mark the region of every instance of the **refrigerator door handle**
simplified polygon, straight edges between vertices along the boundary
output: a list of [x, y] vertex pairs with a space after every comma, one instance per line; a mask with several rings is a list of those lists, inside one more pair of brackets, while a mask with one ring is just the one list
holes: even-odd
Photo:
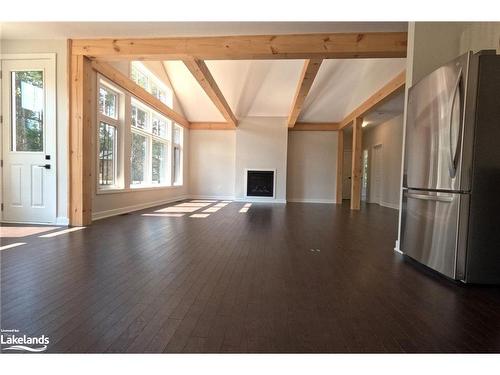
[[408, 199], [409, 198], [432, 201], [436, 201], [449, 203], [453, 202], [453, 196], [445, 196], [441, 195], [441, 196], [430, 195], [420, 194], [411, 193], [407, 194]]
[[[457, 143], [454, 151], [453, 146], [452, 137], [453, 115], [453, 111], [455, 106], [456, 98], [462, 79], [462, 75], [463, 69], [461, 67], [458, 73], [458, 77], [454, 87], [449, 110], [449, 140], [450, 148], [449, 146], [450, 166], [450, 177], [453, 178], [456, 176], [457, 168], [457, 161], [458, 147], [461, 137], [462, 129], [461, 122], [459, 125], [459, 133], [457, 139]], [[461, 107], [459, 113], [459, 120], [460, 122]]]

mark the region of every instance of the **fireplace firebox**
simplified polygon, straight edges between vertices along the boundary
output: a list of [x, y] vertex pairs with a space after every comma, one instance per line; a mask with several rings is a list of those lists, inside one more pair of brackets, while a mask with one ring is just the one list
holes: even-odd
[[274, 170], [247, 170], [247, 197], [274, 197]]

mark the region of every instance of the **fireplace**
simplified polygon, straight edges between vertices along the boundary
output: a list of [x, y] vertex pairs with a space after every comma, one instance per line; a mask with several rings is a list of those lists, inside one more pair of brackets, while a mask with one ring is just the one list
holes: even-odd
[[246, 179], [247, 183], [247, 187], [246, 193], [247, 197], [269, 197], [274, 198], [275, 170], [246, 170], [247, 174]]

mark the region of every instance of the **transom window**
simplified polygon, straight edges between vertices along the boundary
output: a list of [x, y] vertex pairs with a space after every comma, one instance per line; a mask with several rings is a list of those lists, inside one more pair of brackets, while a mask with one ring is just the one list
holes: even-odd
[[172, 108], [173, 100], [173, 94], [171, 89], [169, 88], [160, 80], [148, 69], [140, 62], [135, 61], [131, 63], [131, 68], [130, 75], [132, 80], [166, 105]]

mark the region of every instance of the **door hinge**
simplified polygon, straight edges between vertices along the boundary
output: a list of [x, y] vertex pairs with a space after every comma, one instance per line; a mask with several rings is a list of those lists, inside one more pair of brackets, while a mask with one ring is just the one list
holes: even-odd
[[0, 167], [3, 168], [3, 160], [0, 160]]
[[1, 211], [5, 210], [4, 209], [4, 205], [5, 204], [1, 203]]
[[0, 123], [3, 123], [3, 115], [0, 115]]

